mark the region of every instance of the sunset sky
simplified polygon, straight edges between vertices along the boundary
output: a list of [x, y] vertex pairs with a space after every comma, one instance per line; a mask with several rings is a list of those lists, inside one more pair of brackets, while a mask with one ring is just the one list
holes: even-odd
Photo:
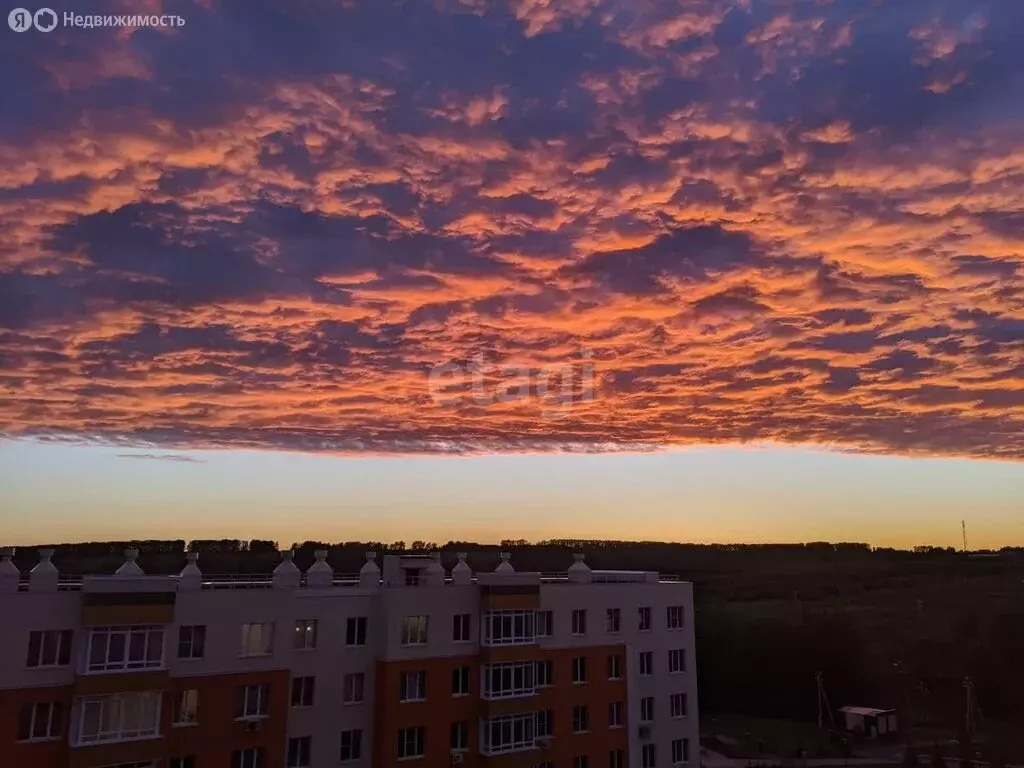
[[0, 538], [15, 543], [138, 536], [403, 539], [588, 537], [723, 541], [843, 539], [895, 545], [959, 544], [959, 520], [967, 518], [974, 546], [1024, 545], [1024, 4], [1010, 0], [201, 0], [49, 3], [58, 14], [179, 14], [184, 27], [0, 32]]

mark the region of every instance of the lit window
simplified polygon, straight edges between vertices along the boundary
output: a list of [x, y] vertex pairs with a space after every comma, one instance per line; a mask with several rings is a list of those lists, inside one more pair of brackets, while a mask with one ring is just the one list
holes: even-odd
[[298, 650], [308, 650], [315, 649], [317, 641], [317, 621], [312, 619], [296, 620], [293, 647]]
[[273, 645], [274, 623], [247, 623], [241, 625], [241, 645], [240, 656], [247, 656], [269, 655], [272, 651]]
[[161, 694], [157, 692], [144, 692], [89, 698], [81, 700], [77, 744], [88, 744], [140, 739], [159, 735]]
[[428, 616], [425, 615], [405, 616], [403, 620], [401, 641], [402, 645], [422, 645], [427, 643], [428, 635]]
[[199, 691], [194, 689], [177, 691], [174, 695], [174, 707], [172, 719], [172, 724], [176, 726], [190, 725], [197, 724], [199, 696]]

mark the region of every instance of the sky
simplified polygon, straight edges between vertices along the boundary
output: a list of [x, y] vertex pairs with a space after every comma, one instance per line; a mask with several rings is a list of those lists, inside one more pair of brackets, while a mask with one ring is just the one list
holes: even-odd
[[898, 544], [958, 542], [959, 519], [969, 516], [983, 546], [1024, 543], [1024, 4], [1002, 0], [331, 0], [135, 0], [51, 5], [57, 13], [180, 15], [183, 26], [0, 31], [0, 527], [19, 541], [161, 535], [201, 535], [345, 538], [349, 529], [373, 538], [541, 538], [547, 535], [740, 541], [842, 539]]

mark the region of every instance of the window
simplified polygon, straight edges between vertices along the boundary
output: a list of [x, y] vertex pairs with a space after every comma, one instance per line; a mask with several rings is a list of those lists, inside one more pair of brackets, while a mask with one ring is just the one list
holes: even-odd
[[606, 612], [606, 631], [609, 633], [616, 633], [620, 632], [621, 624], [621, 610], [618, 608], [608, 608]]
[[452, 696], [464, 696], [470, 694], [470, 668], [466, 666], [457, 667], [452, 670]]
[[579, 756], [575, 756], [573, 762], [573, 768], [589, 768], [589, 763], [588, 756], [584, 755]]
[[203, 658], [205, 649], [205, 643], [206, 625], [188, 625], [179, 627], [178, 636], [178, 642], [177, 659], [194, 659]]
[[687, 716], [688, 712], [687, 694], [683, 693], [670, 694], [670, 716], [674, 718], [679, 718]]
[[622, 656], [617, 654], [608, 655], [608, 680], [617, 680], [622, 678]]
[[452, 723], [450, 731], [450, 747], [452, 751], [461, 751], [468, 750], [469, 746], [469, 724], [466, 720]]
[[549, 659], [536, 662], [536, 679], [535, 683], [537, 687], [541, 687], [554, 685], [554, 664], [553, 660]]
[[488, 699], [507, 698], [532, 695], [535, 691], [534, 675], [536, 666], [535, 662], [507, 662], [483, 665], [483, 698]]
[[365, 677], [364, 673], [348, 673], [343, 676], [343, 704], [355, 704], [363, 702], [364, 698]]
[[174, 697], [174, 707], [172, 719], [172, 724], [176, 726], [193, 725], [197, 723], [199, 696], [199, 691], [194, 689], [188, 689], [175, 692]]
[[639, 653], [639, 674], [642, 675], [648, 676], [653, 674], [653, 651], [644, 651]]
[[404, 617], [403, 621], [401, 641], [402, 645], [423, 645], [427, 643], [428, 633], [428, 616], [424, 615]]
[[639, 631], [650, 631], [651, 627], [651, 607], [640, 607], [638, 610], [638, 627]]
[[313, 619], [296, 620], [293, 647], [297, 650], [310, 650], [315, 649], [317, 641], [317, 621]]
[[402, 672], [400, 680], [401, 685], [400, 696], [400, 701], [404, 702], [425, 700], [426, 696], [426, 671]]
[[159, 736], [161, 692], [145, 692], [141, 693], [130, 693], [83, 699], [81, 704], [77, 744], [102, 743]]
[[268, 655], [272, 652], [274, 623], [247, 623], [241, 625], [241, 645], [240, 656]]
[[287, 768], [308, 768], [310, 764], [311, 736], [291, 737], [287, 741], [286, 762]]
[[349, 617], [346, 622], [346, 646], [364, 646], [366, 643], [367, 627], [367, 617]]
[[544, 737], [549, 737], [553, 735], [553, 710], [544, 710], [536, 713], [535, 718], [535, 738]]
[[270, 690], [270, 683], [263, 683], [251, 685], [241, 686], [237, 688], [236, 709], [236, 719], [252, 719], [266, 717], [268, 713]]
[[482, 731], [483, 743], [481, 749], [482, 754], [496, 754], [533, 749], [535, 745], [535, 714], [520, 714], [495, 717], [484, 721]]
[[406, 586], [418, 586], [421, 582], [420, 575], [420, 570], [415, 568], [404, 568], [404, 582]]
[[421, 757], [425, 754], [425, 727], [399, 728], [398, 743], [398, 759], [407, 759]]
[[689, 741], [686, 737], [679, 739], [674, 739], [671, 743], [672, 764], [676, 765], [689, 762]]
[[20, 713], [18, 736], [18, 741], [34, 741], [60, 738], [62, 733], [62, 708], [60, 702], [36, 702], [22, 705]]
[[649, 722], [654, 720], [654, 697], [643, 697], [640, 701], [640, 720], [643, 722]]
[[587, 705], [577, 705], [573, 707], [573, 733], [579, 733], [584, 732], [589, 730], [589, 713]]
[[340, 760], [343, 762], [354, 761], [361, 759], [361, 730], [342, 730], [341, 737]]
[[625, 750], [612, 750], [609, 754], [609, 768], [626, 768], [625, 755]]
[[535, 627], [535, 621], [536, 615], [534, 611], [514, 610], [502, 610], [498, 611], [489, 611], [484, 614], [484, 632], [483, 645], [531, 644], [536, 642]]
[[315, 676], [303, 676], [293, 678], [291, 688], [291, 707], [309, 707], [313, 706], [315, 695]]
[[196, 768], [196, 756], [186, 756], [184, 757], [177, 757], [169, 759], [169, 768]]
[[586, 683], [588, 678], [587, 671], [587, 661], [586, 657], [575, 657], [572, 661], [572, 683]]
[[466, 642], [470, 641], [471, 635], [471, 614], [466, 613], [464, 614], [457, 614], [453, 616], [453, 641], [458, 642]]
[[673, 649], [669, 651], [669, 673], [681, 673], [686, 671], [686, 653], [685, 649]]
[[587, 626], [585, 609], [574, 609], [572, 612], [572, 635], [582, 635], [586, 634]]
[[156, 626], [124, 626], [116, 627], [95, 628], [90, 632], [87, 669], [90, 672], [117, 671], [163, 667], [163, 646], [164, 628]]
[[543, 611], [538, 611], [536, 615], [537, 624], [537, 628], [536, 632], [537, 636], [550, 637], [553, 633], [554, 627], [553, 612], [548, 609]]
[[70, 655], [73, 636], [73, 630], [45, 630], [41, 631], [30, 631], [29, 636], [26, 665], [30, 668], [66, 666], [70, 663]]
[[685, 624], [685, 611], [684, 606], [668, 606], [666, 610], [666, 628], [672, 630], [679, 629], [683, 629]]
[[624, 702], [620, 701], [614, 701], [609, 703], [608, 718], [608, 723], [609, 727], [621, 727], [623, 724]]
[[265, 764], [265, 749], [262, 747], [257, 747], [241, 750], [237, 750], [232, 753], [232, 768], [264, 768]]
[[642, 744], [642, 768], [656, 768], [656, 745], [651, 743]]

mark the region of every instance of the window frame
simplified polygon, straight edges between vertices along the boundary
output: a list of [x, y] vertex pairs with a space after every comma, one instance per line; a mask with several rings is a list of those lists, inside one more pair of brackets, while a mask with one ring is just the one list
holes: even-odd
[[[30, 630], [25, 658], [25, 665], [27, 669], [49, 669], [70, 666], [74, 639], [74, 630], [45, 629], [43, 630]], [[53, 663], [44, 663], [43, 658], [46, 650], [47, 650], [47, 638], [54, 638]], [[38, 643], [33, 642], [34, 638], [38, 638]], [[35, 652], [33, 655], [33, 645], [35, 645]]]
[[623, 661], [622, 654], [609, 654], [607, 666], [608, 680], [613, 681], [623, 679]]
[[[74, 743], [78, 746], [143, 740], [161, 737], [162, 693], [157, 691], [141, 691], [135, 692], [85, 697], [80, 700], [78, 711], [78, 727]], [[86, 722], [89, 711], [94, 707], [99, 708], [95, 721], [97, 725], [95, 733], [89, 733], [86, 728]], [[113, 718], [115, 714], [119, 724], [116, 730], [103, 730], [103, 724]], [[144, 702], [151, 703], [150, 711], [144, 714], [152, 715], [152, 719], [143, 726]], [[133, 716], [139, 723], [139, 728], [125, 728], [125, 720]], [[134, 713], [125, 707], [125, 702], [137, 702]], [[105, 713], [105, 706], [115, 708], [114, 713]]]
[[[269, 718], [269, 703], [271, 692], [270, 683], [264, 682], [262, 683], [252, 683], [239, 686], [236, 690], [236, 721], [250, 721]], [[250, 699], [255, 700], [255, 712], [250, 712]]]
[[577, 685], [589, 682], [589, 673], [586, 655], [572, 658], [572, 683]]
[[[362, 739], [362, 729], [345, 729], [340, 732], [340, 745], [339, 762], [346, 763], [359, 761], [362, 757], [361, 753]], [[346, 758], [346, 751], [349, 753]]]
[[616, 607], [617, 608], [606, 608], [606, 633], [611, 634], [617, 634], [621, 632], [621, 609]]
[[[468, 752], [470, 747], [470, 724], [468, 720], [452, 721], [450, 728], [450, 751], [454, 753]], [[463, 738], [456, 738], [460, 736]]]
[[[176, 659], [183, 661], [190, 661], [205, 658], [206, 624], [199, 625], [178, 625], [178, 639], [176, 653]], [[186, 646], [188, 650], [187, 655], [182, 655], [182, 650]], [[187, 640], [184, 638], [187, 630], [188, 636]]]
[[668, 670], [670, 674], [683, 674], [687, 672], [687, 659], [686, 648], [668, 649]]
[[651, 631], [652, 617], [652, 608], [649, 606], [640, 606], [638, 609], [638, 632], [647, 632]]
[[657, 753], [656, 744], [652, 743], [646, 743], [642, 745], [641, 756], [641, 764], [642, 768], [656, 768], [657, 764]]
[[399, 729], [398, 740], [398, 760], [402, 761], [423, 758], [425, 755], [425, 728], [422, 726], [413, 726]]
[[[522, 714], [504, 715], [483, 719], [482, 725], [480, 753], [484, 755], [497, 755], [534, 749], [537, 736], [535, 732], [536, 724], [535, 713], [520, 713]], [[499, 737], [496, 745], [494, 737], [496, 733]], [[518, 729], [518, 738], [516, 733]]]
[[[31, 743], [62, 740], [64, 728], [64, 707], [61, 701], [43, 701], [25, 702], [20, 707], [18, 719], [17, 743]], [[42, 707], [46, 707], [45, 734], [40, 736], [35, 735], [36, 727], [39, 720], [39, 712]], [[26, 712], [28, 712], [27, 725], [27, 734], [23, 736], [23, 727], [26, 723]]]
[[554, 633], [554, 612], [550, 610], [539, 610], [536, 612], [535, 629], [535, 637], [551, 637]]
[[364, 703], [365, 699], [365, 672], [352, 672], [343, 674], [343, 682], [342, 705], [355, 705]]
[[483, 616], [483, 626], [484, 630], [480, 645], [487, 646], [510, 645], [531, 645], [536, 643], [536, 611], [530, 610], [508, 609], [500, 610], [486, 611]]
[[[238, 654], [240, 658], [264, 657], [273, 655], [275, 627], [274, 622], [243, 622], [240, 627], [240, 649]], [[259, 650], [249, 650], [253, 645], [254, 628], [259, 628], [256, 638]]]
[[572, 610], [571, 619], [571, 635], [576, 636], [585, 636], [587, 632], [587, 610], [578, 608]]
[[649, 723], [654, 722], [655, 716], [655, 698], [652, 696], [646, 696], [640, 698], [640, 723]]
[[[481, 698], [487, 700], [520, 698], [534, 695], [536, 691], [536, 661], [518, 661], [516, 662], [499, 662], [484, 664], [481, 669]], [[497, 677], [498, 686], [494, 686]]]
[[[400, 673], [400, 696], [399, 701], [402, 703], [412, 703], [425, 701], [427, 696], [426, 670], [413, 670]], [[409, 696], [410, 692], [418, 695], [414, 696]], [[414, 686], [409, 684], [415, 680]], [[410, 687], [416, 690], [410, 691]]]
[[[543, 659], [535, 662], [536, 668], [534, 678], [536, 688], [543, 688], [550, 687], [555, 685], [554, 665], [554, 659]], [[544, 670], [543, 675], [540, 670]]]
[[471, 689], [471, 668], [467, 665], [453, 667], [452, 672], [452, 697], [464, 697], [470, 695]]
[[[286, 744], [286, 768], [310, 768], [311, 764], [312, 737], [308, 735], [300, 736], [288, 737]], [[304, 744], [305, 760], [302, 760], [303, 754], [303, 746]], [[293, 745], [298, 754], [293, 754]]]
[[352, 616], [346, 618], [346, 625], [345, 646], [350, 648], [365, 647], [367, 643], [368, 625], [368, 620], [366, 616]]
[[404, 616], [402, 620], [401, 641], [401, 645], [407, 647], [423, 646], [428, 644], [429, 634], [429, 614], [418, 614], [416, 615]]
[[572, 734], [582, 734], [590, 731], [589, 707], [585, 704], [578, 704], [573, 706], [572, 715]]
[[[685, 765], [690, 762], [689, 749], [689, 739], [685, 737], [673, 739], [671, 743], [671, 753], [672, 765]], [[677, 744], [679, 749], [679, 759], [676, 758], [676, 750]]]
[[316, 649], [318, 640], [318, 619], [297, 619], [295, 623], [293, 641], [293, 650], [300, 650], [304, 651]]
[[624, 724], [625, 703], [621, 700], [609, 701], [608, 708], [608, 727], [611, 729], [622, 728]]
[[[96, 627], [91, 627], [89, 632], [84, 674], [128, 673], [143, 670], [165, 669], [165, 629], [164, 625], [141, 624], [139, 625], [115, 625]], [[119, 638], [120, 650], [123, 657], [120, 661], [111, 660], [112, 638]], [[102, 649], [103, 661], [93, 661], [94, 652], [99, 650], [99, 639], [103, 638]], [[137, 640], [141, 637], [143, 659], [132, 660], [132, 655], [138, 651]], [[158, 639], [157, 647], [157, 658], [150, 658], [151, 643], [154, 638]]]
[[638, 652], [638, 674], [641, 676], [652, 676], [654, 673], [654, 655], [652, 650]]
[[685, 609], [685, 605], [672, 605], [666, 607], [666, 629], [672, 631], [676, 631], [685, 629], [686, 622]]
[[[172, 727], [189, 727], [198, 725], [199, 697], [199, 689], [181, 689], [174, 692], [174, 701], [171, 722]], [[191, 697], [192, 701], [191, 719], [189, 718], [188, 701]], [[185, 714], [184, 719], [179, 716]]]
[[232, 768], [264, 768], [266, 760], [266, 749], [260, 746], [238, 749], [233, 751], [231, 759], [232, 763]]
[[472, 642], [472, 613], [453, 614], [453, 619], [452, 640], [456, 643], [463, 643]]
[[316, 679], [315, 675], [302, 675], [292, 677], [290, 691], [290, 707], [294, 709], [306, 709], [315, 706], [316, 694]]
[[688, 715], [688, 698], [687, 693], [683, 692], [670, 693], [670, 718], [675, 719], [685, 719]]

